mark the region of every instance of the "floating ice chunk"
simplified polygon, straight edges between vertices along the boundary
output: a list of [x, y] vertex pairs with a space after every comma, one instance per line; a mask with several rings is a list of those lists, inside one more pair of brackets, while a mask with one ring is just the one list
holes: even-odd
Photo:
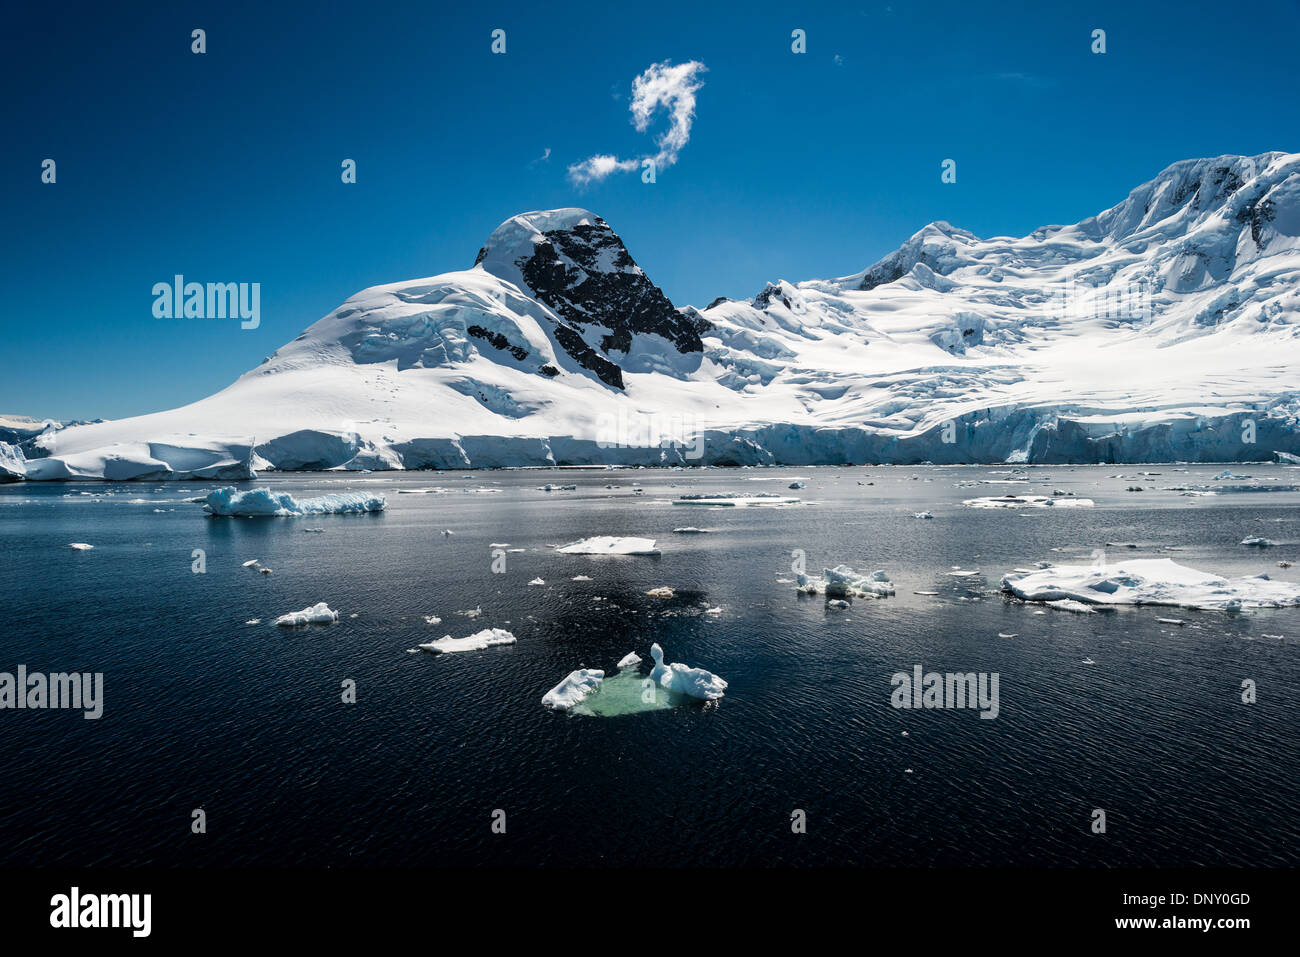
[[850, 607], [850, 602], [842, 599], [830, 599], [827, 603], [828, 608], [829, 607], [841, 609]]
[[386, 504], [384, 496], [358, 493], [334, 493], [315, 498], [298, 500], [288, 493], [276, 493], [265, 487], [239, 491], [232, 486], [212, 491], [205, 498], [204, 510], [212, 516], [287, 516], [356, 513], [384, 511]]
[[254, 618], [246, 621], [244, 625], [256, 625], [261, 623], [261, 618]]
[[476, 606], [476, 609], [459, 611], [456, 613], [472, 619], [476, 619], [482, 614], [481, 606]]
[[1082, 664], [1091, 666], [1097, 663], [1089, 657], [1085, 657], [1082, 662]]
[[1168, 558], [1123, 561], [1110, 565], [1060, 566], [1027, 575], [1006, 575], [1002, 581], [1002, 588], [1027, 601], [1044, 601], [1058, 606], [1061, 601], [1081, 602], [1093, 607], [1121, 605], [1151, 605], [1216, 610], [1233, 610], [1246, 608], [1285, 607], [1300, 605], [1300, 584], [1272, 581], [1265, 575], [1228, 579], [1177, 564]]
[[576, 575], [578, 576], [573, 576], [572, 581], [589, 581], [593, 580], [588, 576], [582, 575]]
[[755, 495], [686, 495], [674, 500], [672, 504], [676, 506], [730, 507], [775, 507], [801, 504], [801, 499], [794, 497], [784, 497], [769, 493]]
[[1082, 602], [1068, 599], [1061, 599], [1044, 602], [1049, 606], [1061, 610], [1081, 614], [1090, 614], [1095, 613], [1096, 609]]
[[914, 590], [913, 594], [917, 595], [928, 596], [938, 596], [940, 592], [931, 590]]
[[962, 504], [967, 507], [978, 508], [1076, 508], [1093, 507], [1095, 503], [1092, 499], [1070, 497], [1064, 498], [1055, 498], [1047, 496], [1027, 495], [1004, 495], [1006, 496], [984, 497], [964, 500]]
[[577, 486], [575, 485], [556, 485], [549, 484], [539, 487], [539, 490], [550, 492], [553, 491], [567, 491], [576, 490]]
[[801, 573], [797, 577], [796, 590], [806, 594], [824, 594], [830, 597], [859, 597], [866, 598], [885, 597], [896, 592], [885, 571], [877, 571], [868, 576], [860, 575], [851, 567], [842, 564], [832, 569], [824, 569], [821, 579]]
[[441, 623], [442, 619], [435, 615], [422, 616], [427, 625], [436, 625]]
[[659, 598], [671, 598], [675, 596], [675, 592], [671, 587], [665, 586], [653, 588], [646, 592], [647, 596]]
[[787, 488], [794, 490], [802, 489], [806, 488], [806, 483], [802, 481], [796, 481], [789, 484]]
[[248, 568], [256, 569], [260, 567], [260, 562], [257, 558], [243, 562], [241, 567]]
[[463, 638], [454, 638], [449, 635], [435, 641], [419, 644], [418, 648], [441, 653], [452, 653], [483, 650], [490, 647], [517, 643], [516, 637], [508, 630], [497, 628], [488, 628]]
[[75, 542], [73, 543], [69, 543], [66, 547], [73, 550], [83, 551], [93, 549], [94, 546], [86, 543]]
[[541, 578], [539, 577], [532, 580], [528, 583], [531, 586], [543, 586], [547, 583]]
[[913, 517], [916, 519], [933, 519], [933, 514], [927, 511], [914, 513]]
[[556, 547], [557, 553], [566, 554], [607, 555], [658, 555], [659, 550], [655, 548], [655, 540], [650, 538], [603, 536], [595, 536]]
[[620, 669], [638, 666], [643, 659], [634, 651], [629, 653], [618, 662], [617, 667]]
[[573, 671], [542, 698], [542, 705], [557, 710], [567, 710], [580, 703], [583, 699], [597, 690], [604, 678], [604, 671], [596, 669], [579, 669]]
[[1184, 621], [1177, 619], [1157, 617], [1155, 620], [1159, 623], [1177, 626], [1184, 626]]
[[337, 612], [330, 609], [326, 602], [321, 602], [302, 610], [283, 615], [276, 619], [275, 624], [281, 627], [296, 627], [311, 624], [322, 624], [336, 622], [339, 616]]
[[512, 544], [508, 543], [490, 543], [488, 548], [510, 548]]
[[668, 691], [706, 700], [714, 700], [723, 697], [728, 684], [725, 680], [706, 670], [699, 668], [692, 668], [680, 663], [665, 664], [663, 660], [663, 650], [657, 642], [651, 646], [651, 653], [655, 663], [649, 677]]
[[1245, 546], [1262, 547], [1274, 547], [1276, 543], [1266, 538], [1258, 537], [1246, 537], [1240, 544]]
[[691, 526], [673, 528], [673, 533], [680, 534], [705, 534], [709, 530]]
[[1018, 637], [1018, 633], [1007, 633], [999, 632], [998, 634], [998, 638], [1011, 639]]
[[1231, 470], [1226, 470], [1213, 477], [1213, 481], [1236, 480], [1248, 480], [1253, 476], [1233, 473]]

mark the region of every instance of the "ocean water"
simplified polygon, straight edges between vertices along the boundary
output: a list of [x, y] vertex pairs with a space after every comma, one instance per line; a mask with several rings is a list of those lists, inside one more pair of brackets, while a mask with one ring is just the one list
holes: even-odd
[[[0, 670], [103, 672], [104, 717], [92, 722], [71, 711], [0, 711], [0, 865], [357, 866], [523, 865], [1259, 866], [1300, 864], [1300, 608], [1236, 614], [1137, 608], [1081, 616], [1006, 600], [998, 589], [1003, 573], [1041, 561], [1088, 562], [1098, 547], [1112, 557], [1165, 557], [1218, 574], [1300, 578], [1275, 562], [1300, 559], [1300, 468], [1235, 466], [1251, 480], [1212, 480], [1223, 467], [1034, 467], [1017, 483], [1006, 466], [278, 475], [259, 482], [298, 497], [346, 490], [387, 494], [383, 514], [273, 518], [209, 518], [185, 499], [217, 486], [208, 483], [0, 486]], [[648, 660], [653, 641], [673, 660], [712, 670], [730, 683], [721, 702], [638, 708], [637, 683], [620, 682], [590, 715], [543, 709], [541, 696], [578, 666], [607, 671], [630, 650]], [[891, 674], [924, 670], [999, 674], [999, 716], [983, 721], [976, 710], [903, 710], [891, 706]], [[838, 610], [790, 585], [796, 549], [813, 573], [838, 564], [888, 572], [898, 594]], [[1095, 509], [977, 510], [959, 504], [969, 497], [1056, 489], [1096, 499]], [[551, 547], [593, 534], [655, 537], [660, 556], [557, 556]], [[682, 494], [762, 491], [801, 497], [799, 507], [703, 509], [671, 505]], [[518, 644], [453, 655], [409, 653], [420, 641], [508, 627]], [[337, 624], [281, 630], [273, 618], [324, 600], [341, 615]], [[1187, 497], [1169, 486], [1222, 488], [1217, 496]], [[493, 544], [509, 543], [504, 572], [493, 572]], [[1239, 545], [1249, 534], [1279, 542], [1268, 550]], [[207, 833], [190, 833], [194, 808], [205, 810]], [[1092, 834], [1093, 809], [1106, 811], [1106, 834]], [[1240, 700], [1245, 679], [1258, 687], [1256, 704]], [[356, 704], [342, 703], [344, 681], [356, 682]], [[791, 832], [795, 809], [806, 813], [806, 833]], [[576, 483], [576, 491], [540, 492], [545, 483]], [[493, 832], [494, 811], [504, 811], [505, 833]], [[240, 567], [256, 557], [272, 575]]]

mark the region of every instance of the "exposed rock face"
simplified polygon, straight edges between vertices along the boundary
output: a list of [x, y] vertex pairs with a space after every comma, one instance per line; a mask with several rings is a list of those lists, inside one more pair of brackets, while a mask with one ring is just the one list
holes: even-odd
[[[602, 218], [584, 210], [567, 209], [520, 214], [503, 224], [489, 237], [474, 264], [515, 284], [551, 309], [562, 321], [554, 328], [557, 341], [574, 360], [611, 386], [623, 388], [622, 369], [646, 365], [644, 359], [628, 361], [634, 352], [659, 353], [672, 365], [680, 364], [669, 353], [703, 355], [702, 333], [711, 327], [699, 313], [684, 316], [646, 275], [629, 254], [622, 240]], [[652, 335], [667, 343], [643, 340]]]

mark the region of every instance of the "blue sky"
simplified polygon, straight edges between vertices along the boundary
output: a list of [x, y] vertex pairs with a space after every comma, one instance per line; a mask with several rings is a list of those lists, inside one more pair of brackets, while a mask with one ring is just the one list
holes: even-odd
[[[982, 235], [1023, 235], [1041, 224], [1074, 222], [1112, 205], [1172, 161], [1197, 156], [1300, 149], [1300, 98], [1294, 94], [1300, 3], [1272, 0], [1225, 8], [1221, 3], [764, 3], [541, 4], [325, 3], [64, 4], [56, 1], [8, 11], [0, 65], [5, 89], [0, 174], [4, 283], [0, 312], [6, 346], [0, 412], [60, 418], [124, 416], [181, 405], [217, 391], [362, 287], [468, 267], [489, 231], [516, 211], [582, 205], [608, 219], [651, 278], [679, 305], [755, 294], [767, 280], [831, 277], [862, 270], [931, 220], [944, 219]], [[581, 190], [566, 178], [566, 167], [596, 153], [650, 154], [665, 119], [638, 133], [627, 112], [632, 80], [652, 63], [705, 63], [690, 141], [653, 185], [621, 173]], [[178, 272], [195, 281], [261, 283], [261, 326], [247, 332], [230, 320], [156, 319], [151, 289]], [[340, 183], [342, 159], [357, 160], [357, 184]], [[507, 54], [490, 53], [492, 29], [506, 29]], [[57, 184], [40, 183], [41, 161], [57, 161]], [[195, 27], [207, 31], [207, 54], [189, 52]], [[1107, 54], [1090, 53], [1093, 29], [1106, 29]], [[807, 31], [807, 54], [790, 52], [794, 28]], [[941, 183], [940, 163], [957, 161], [957, 183]]]

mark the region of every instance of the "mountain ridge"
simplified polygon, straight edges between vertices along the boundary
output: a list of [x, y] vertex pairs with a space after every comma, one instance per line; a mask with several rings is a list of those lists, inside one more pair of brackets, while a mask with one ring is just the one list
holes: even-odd
[[718, 298], [704, 308], [674, 306], [637, 264], [617, 233], [595, 213], [577, 208], [521, 212], [492, 231], [470, 269], [363, 289], [222, 391], [181, 409], [43, 433], [23, 443], [31, 479], [242, 477], [256, 468], [442, 468], [569, 464], [804, 464], [952, 462], [1244, 461], [1300, 452], [1300, 153], [1179, 160], [1112, 207], [1075, 224], [1040, 227], [1027, 236], [982, 238], [943, 221], [925, 225], [893, 252], [850, 277], [770, 282], [749, 301]]

